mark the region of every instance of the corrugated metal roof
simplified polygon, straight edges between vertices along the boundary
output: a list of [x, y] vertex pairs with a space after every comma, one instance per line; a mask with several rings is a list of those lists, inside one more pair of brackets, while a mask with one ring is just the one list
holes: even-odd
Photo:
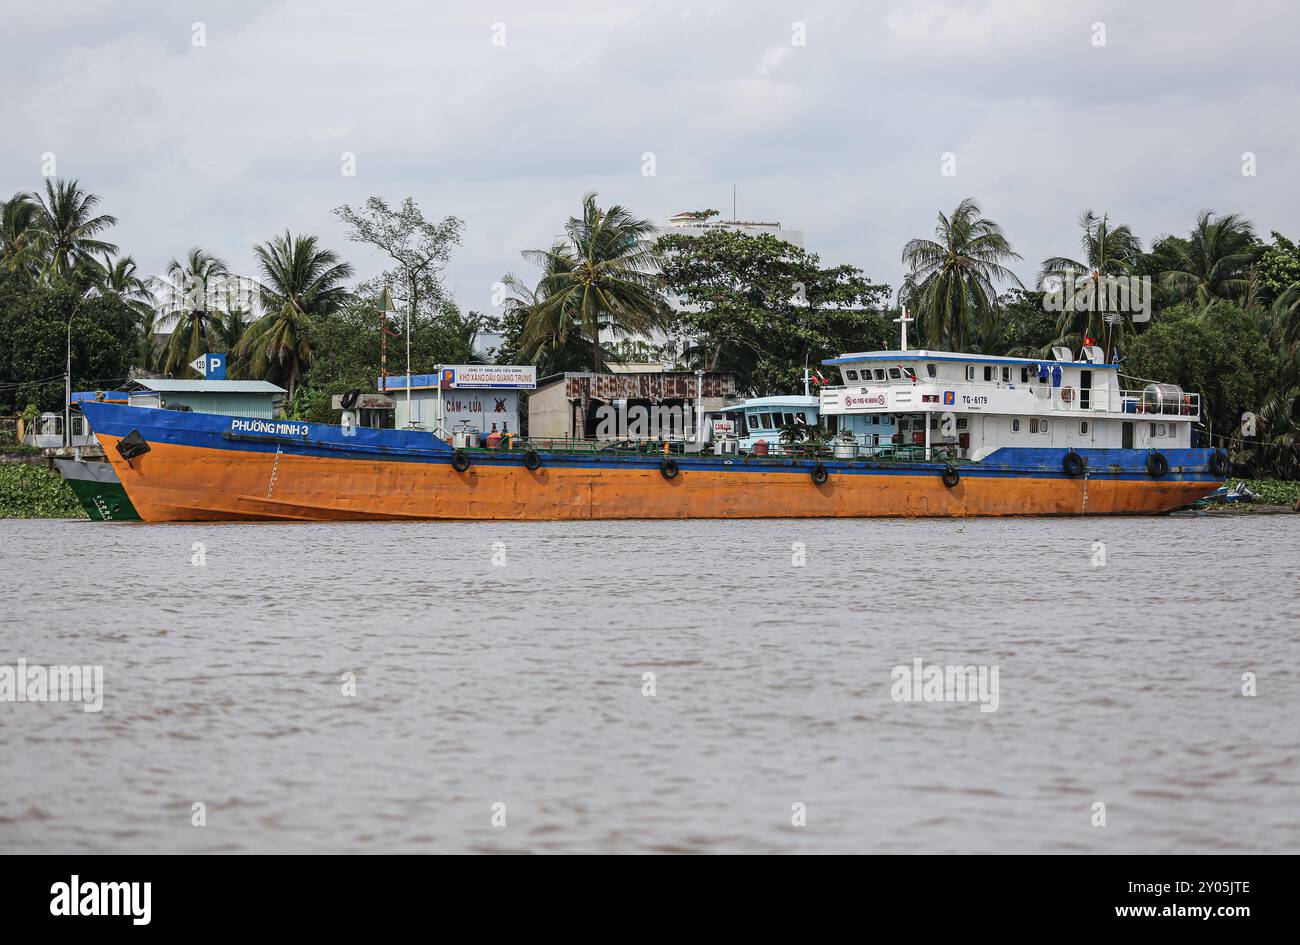
[[266, 381], [258, 380], [228, 380], [224, 381], [160, 379], [139, 379], [133, 382], [148, 390], [165, 393], [207, 393], [211, 394], [228, 393], [258, 393], [281, 394], [288, 393], [285, 389]]

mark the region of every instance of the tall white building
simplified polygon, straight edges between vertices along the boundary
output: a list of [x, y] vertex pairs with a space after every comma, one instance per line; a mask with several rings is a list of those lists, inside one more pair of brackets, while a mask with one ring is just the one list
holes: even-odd
[[703, 220], [694, 212], [685, 211], [676, 214], [669, 218], [670, 232], [678, 232], [688, 235], [702, 235], [712, 230], [726, 230], [752, 236], [767, 234], [802, 248], [803, 244], [803, 231], [786, 229], [778, 222], [767, 222], [711, 219]]

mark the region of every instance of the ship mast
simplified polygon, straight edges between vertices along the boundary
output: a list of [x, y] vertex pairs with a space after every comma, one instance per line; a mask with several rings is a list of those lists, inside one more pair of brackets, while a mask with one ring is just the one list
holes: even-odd
[[903, 306], [900, 318], [894, 319], [894, 323], [901, 323], [901, 351], [908, 351], [908, 340], [907, 327], [914, 319], [910, 317], [906, 306]]

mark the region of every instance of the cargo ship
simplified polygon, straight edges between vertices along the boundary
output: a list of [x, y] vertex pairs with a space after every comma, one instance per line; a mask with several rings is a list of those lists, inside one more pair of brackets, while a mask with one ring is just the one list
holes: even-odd
[[[813, 453], [741, 451], [727, 441], [647, 444], [593, 441], [553, 444], [503, 436], [490, 448], [477, 447], [478, 438], [451, 443], [433, 430], [367, 428], [86, 402], [83, 408], [137, 514], [148, 522], [251, 520], [518, 520], [1093, 515], [1155, 514], [1179, 509], [1220, 488], [1231, 469], [1225, 452], [1192, 445], [1194, 425], [1200, 421], [1200, 397], [1165, 383], [1125, 390], [1117, 365], [1105, 363], [1099, 348], [1087, 346], [1077, 359], [1063, 347], [1046, 360], [906, 349], [847, 354], [822, 363], [839, 373], [840, 384], [819, 390], [820, 416], [833, 434], [831, 448]], [[863, 428], [889, 429], [889, 436], [861, 435]]]

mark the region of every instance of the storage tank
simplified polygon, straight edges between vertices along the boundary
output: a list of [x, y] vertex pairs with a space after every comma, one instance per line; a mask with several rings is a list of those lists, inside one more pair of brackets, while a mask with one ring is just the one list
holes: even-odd
[[1144, 388], [1142, 397], [1143, 413], [1160, 413], [1177, 414], [1183, 401], [1184, 391], [1178, 385], [1159, 383], [1150, 383]]

